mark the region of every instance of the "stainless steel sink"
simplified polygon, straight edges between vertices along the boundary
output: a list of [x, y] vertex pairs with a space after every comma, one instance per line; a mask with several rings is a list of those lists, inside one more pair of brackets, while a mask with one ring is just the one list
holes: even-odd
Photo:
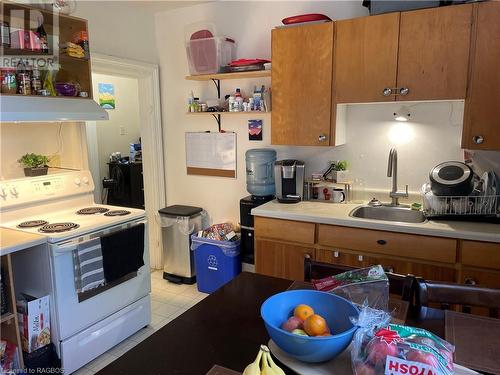
[[427, 220], [421, 211], [416, 211], [406, 207], [386, 206], [359, 206], [350, 212], [349, 216], [359, 218], [389, 221], [411, 223], [421, 223]]

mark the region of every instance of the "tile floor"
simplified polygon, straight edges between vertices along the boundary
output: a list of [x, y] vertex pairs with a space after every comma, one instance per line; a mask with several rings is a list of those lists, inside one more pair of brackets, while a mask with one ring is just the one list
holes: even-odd
[[121, 343], [112, 348], [73, 374], [76, 375], [90, 375], [95, 373], [122, 355], [156, 331], [164, 326], [200, 301], [208, 295], [198, 291], [196, 285], [178, 285], [170, 283], [162, 278], [162, 271], [156, 270], [151, 273], [152, 320], [150, 325], [142, 329]]

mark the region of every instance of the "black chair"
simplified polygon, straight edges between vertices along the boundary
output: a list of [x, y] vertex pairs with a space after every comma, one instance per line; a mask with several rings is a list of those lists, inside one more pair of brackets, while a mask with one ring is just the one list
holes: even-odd
[[[357, 269], [360, 267], [356, 267], [334, 264], [330, 264], [321, 262], [317, 262], [306, 256], [304, 263], [304, 280], [309, 282], [314, 279], [321, 279], [330, 276]], [[385, 272], [389, 280], [389, 293], [400, 296], [402, 300], [411, 302], [414, 288], [415, 278], [413, 275], [403, 275], [390, 272]]]
[[471, 313], [471, 306], [482, 307], [488, 308], [490, 317], [498, 318], [498, 309], [500, 309], [500, 289], [489, 288], [478, 286], [436, 281], [428, 281], [421, 278], [416, 278], [415, 289], [415, 305], [418, 307], [427, 307], [432, 303], [441, 304], [443, 309], [448, 309], [450, 305], [457, 305], [461, 307], [462, 312]]

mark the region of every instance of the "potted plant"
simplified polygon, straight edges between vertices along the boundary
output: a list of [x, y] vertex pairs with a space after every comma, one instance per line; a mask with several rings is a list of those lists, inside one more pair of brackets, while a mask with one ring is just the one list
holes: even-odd
[[348, 183], [349, 181], [350, 175], [347, 169], [348, 165], [347, 161], [345, 160], [342, 160], [338, 161], [333, 161], [331, 162], [332, 168], [332, 177], [335, 182], [340, 183]]
[[24, 172], [25, 176], [29, 177], [33, 177], [37, 176], [46, 175], [48, 171], [47, 163], [49, 162], [49, 158], [47, 156], [33, 153], [29, 153], [22, 156], [18, 161], [24, 168]]

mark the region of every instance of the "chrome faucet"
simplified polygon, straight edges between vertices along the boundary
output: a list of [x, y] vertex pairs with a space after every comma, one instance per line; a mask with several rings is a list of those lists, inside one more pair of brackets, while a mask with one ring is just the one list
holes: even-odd
[[391, 206], [399, 206], [399, 197], [408, 197], [408, 184], [405, 191], [398, 191], [397, 180], [397, 152], [396, 148], [392, 148], [389, 154], [387, 174], [387, 177], [392, 177], [392, 189], [389, 195], [392, 199]]

